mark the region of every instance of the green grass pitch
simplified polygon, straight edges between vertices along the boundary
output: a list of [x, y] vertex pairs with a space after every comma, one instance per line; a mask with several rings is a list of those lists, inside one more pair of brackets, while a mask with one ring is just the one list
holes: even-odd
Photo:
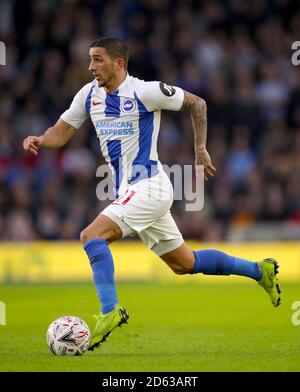
[[82, 357], [56, 357], [48, 350], [45, 337], [48, 325], [55, 319], [63, 315], [74, 315], [83, 319], [93, 328], [93, 315], [98, 309], [96, 294], [92, 284], [22, 285], [9, 285], [0, 287], [0, 300], [6, 303], [7, 326], [0, 326], [0, 371], [136, 371], [300, 371], [300, 327], [292, 324], [291, 319], [293, 311], [290, 307], [294, 301], [300, 301], [300, 292], [299, 285], [283, 284], [283, 303], [279, 308], [275, 309], [262, 289], [256, 284], [250, 281], [243, 284], [158, 284], [128, 283], [118, 284], [118, 291], [121, 304], [128, 309], [130, 316], [129, 324], [114, 331], [107, 341], [101, 348], [93, 352], [86, 352]]

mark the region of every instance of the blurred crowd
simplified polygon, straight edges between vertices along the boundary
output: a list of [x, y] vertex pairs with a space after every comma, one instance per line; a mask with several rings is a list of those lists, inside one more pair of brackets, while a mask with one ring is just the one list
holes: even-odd
[[[100, 180], [96, 176], [96, 169], [103, 161], [96, 135], [91, 123], [87, 122], [63, 149], [42, 151], [35, 157], [23, 152], [22, 141], [27, 135], [40, 135], [57, 120], [70, 104], [75, 93], [92, 78], [87, 69], [89, 44], [98, 36], [110, 34], [121, 37], [127, 42], [130, 52], [129, 73], [145, 80], [160, 80], [192, 92], [204, 98], [208, 108], [208, 150], [217, 169], [216, 176], [205, 185], [205, 208], [199, 212], [185, 212], [185, 202], [176, 201], [171, 211], [184, 237], [210, 241], [230, 240], [232, 233], [253, 228], [262, 223], [283, 226], [285, 239], [294, 239], [299, 235], [300, 221], [300, 67], [291, 64], [291, 43], [300, 39], [300, 11], [295, 0], [227, 0], [222, 1], [178, 0], [103, 1], [91, 0], [0, 0], [0, 38], [7, 46], [7, 65], [0, 68], [0, 240], [78, 239], [80, 231], [91, 222], [106, 204], [96, 199], [96, 187]], [[193, 131], [188, 113], [163, 112], [158, 146], [160, 159], [163, 164], [194, 164]]]

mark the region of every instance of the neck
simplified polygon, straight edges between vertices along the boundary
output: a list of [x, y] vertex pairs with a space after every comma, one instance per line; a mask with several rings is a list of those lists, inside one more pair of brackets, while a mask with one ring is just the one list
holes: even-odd
[[105, 88], [106, 92], [111, 93], [112, 93], [117, 90], [120, 85], [122, 84], [125, 79], [127, 75], [127, 71], [125, 71], [120, 74], [120, 75], [115, 76], [117, 77], [113, 79], [110, 84], [108, 84]]

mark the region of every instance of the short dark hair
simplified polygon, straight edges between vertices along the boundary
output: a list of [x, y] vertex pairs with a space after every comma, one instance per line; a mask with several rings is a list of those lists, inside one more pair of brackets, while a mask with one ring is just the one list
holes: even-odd
[[114, 59], [119, 57], [124, 59], [126, 70], [128, 65], [129, 55], [128, 49], [126, 45], [121, 39], [111, 36], [104, 36], [96, 39], [90, 46], [90, 48], [95, 47], [104, 47], [107, 51], [110, 57]]

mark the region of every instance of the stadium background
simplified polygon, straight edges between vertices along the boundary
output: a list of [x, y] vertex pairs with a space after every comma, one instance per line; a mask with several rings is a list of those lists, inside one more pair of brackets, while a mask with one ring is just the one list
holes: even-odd
[[[53, 240], [78, 241], [79, 233], [109, 203], [97, 200], [95, 191], [99, 180], [95, 175], [97, 167], [103, 163], [95, 133], [89, 121], [67, 146], [59, 150], [43, 151], [35, 158], [22, 150], [22, 139], [30, 134], [39, 135], [52, 125], [69, 105], [74, 95], [91, 77], [87, 70], [88, 62], [87, 49], [96, 36], [112, 33], [126, 40], [130, 50], [129, 72], [146, 80], [161, 80], [179, 86], [204, 98], [208, 107], [208, 149], [217, 168], [217, 175], [206, 184], [205, 207], [200, 213], [186, 212], [182, 201], [174, 201], [172, 213], [184, 237], [202, 242], [283, 241], [288, 252], [288, 241], [298, 241], [300, 234], [300, 68], [291, 64], [291, 43], [300, 37], [300, 15], [296, 2], [284, 0], [247, 2], [243, 0], [202, 2], [198, 1], [149, 0], [137, 1], [9, 1], [1, 0], [0, 5], [0, 39], [7, 45], [7, 65], [1, 68], [0, 127], [0, 240], [22, 243]], [[162, 162], [170, 166], [174, 164], [194, 164], [193, 133], [188, 113], [165, 112], [162, 117], [161, 131], [159, 141], [159, 155]], [[4, 259], [12, 266], [11, 256], [2, 247], [2, 275], [9, 276]], [[38, 252], [34, 259], [41, 259]]]
[[[95, 363], [102, 370], [261, 370], [300, 370], [298, 330], [290, 322], [292, 302], [300, 300], [300, 68], [291, 64], [291, 43], [300, 39], [300, 12], [295, 0], [277, 0], [177, 1], [173, 0], [109, 1], [85, 0], [0, 0], [0, 40], [6, 43], [7, 63], [0, 70], [0, 298], [7, 305], [7, 326], [0, 328], [0, 370], [95, 370]], [[208, 107], [208, 148], [218, 174], [205, 185], [205, 208], [198, 213], [184, 211], [184, 202], [174, 201], [172, 213], [182, 233], [194, 248], [215, 248], [253, 260], [267, 256], [279, 258], [285, 295], [280, 314], [276, 314], [253, 283], [239, 277], [175, 276], [141, 243], [131, 239], [112, 245], [118, 283], [121, 297], [125, 298], [134, 315], [125, 340], [116, 334], [95, 360], [88, 355], [78, 364], [65, 359], [62, 366], [41, 355], [45, 351], [44, 330], [52, 320], [62, 314], [76, 314], [92, 324], [91, 315], [97, 306], [89, 264], [79, 242], [79, 232], [108, 204], [97, 200], [95, 191], [99, 180], [95, 175], [96, 169], [103, 161], [92, 124], [88, 121], [64, 149], [40, 152], [35, 158], [22, 150], [22, 140], [28, 135], [39, 135], [52, 125], [69, 105], [74, 95], [91, 77], [88, 71], [88, 47], [95, 37], [103, 34], [117, 35], [127, 41], [130, 50], [129, 73], [147, 80], [159, 80], [179, 86], [204, 98]], [[188, 113], [163, 112], [158, 148], [160, 159], [164, 164], [194, 164], [193, 133]], [[192, 346], [187, 337], [197, 334], [206, 347]], [[22, 356], [24, 344], [31, 346], [31, 351]], [[153, 312], [158, 317], [159, 331], [152, 319]], [[143, 357], [144, 353], [155, 351], [152, 359]], [[88, 281], [89, 285], [73, 284], [68, 282]], [[133, 281], [148, 281], [144, 287]]]

